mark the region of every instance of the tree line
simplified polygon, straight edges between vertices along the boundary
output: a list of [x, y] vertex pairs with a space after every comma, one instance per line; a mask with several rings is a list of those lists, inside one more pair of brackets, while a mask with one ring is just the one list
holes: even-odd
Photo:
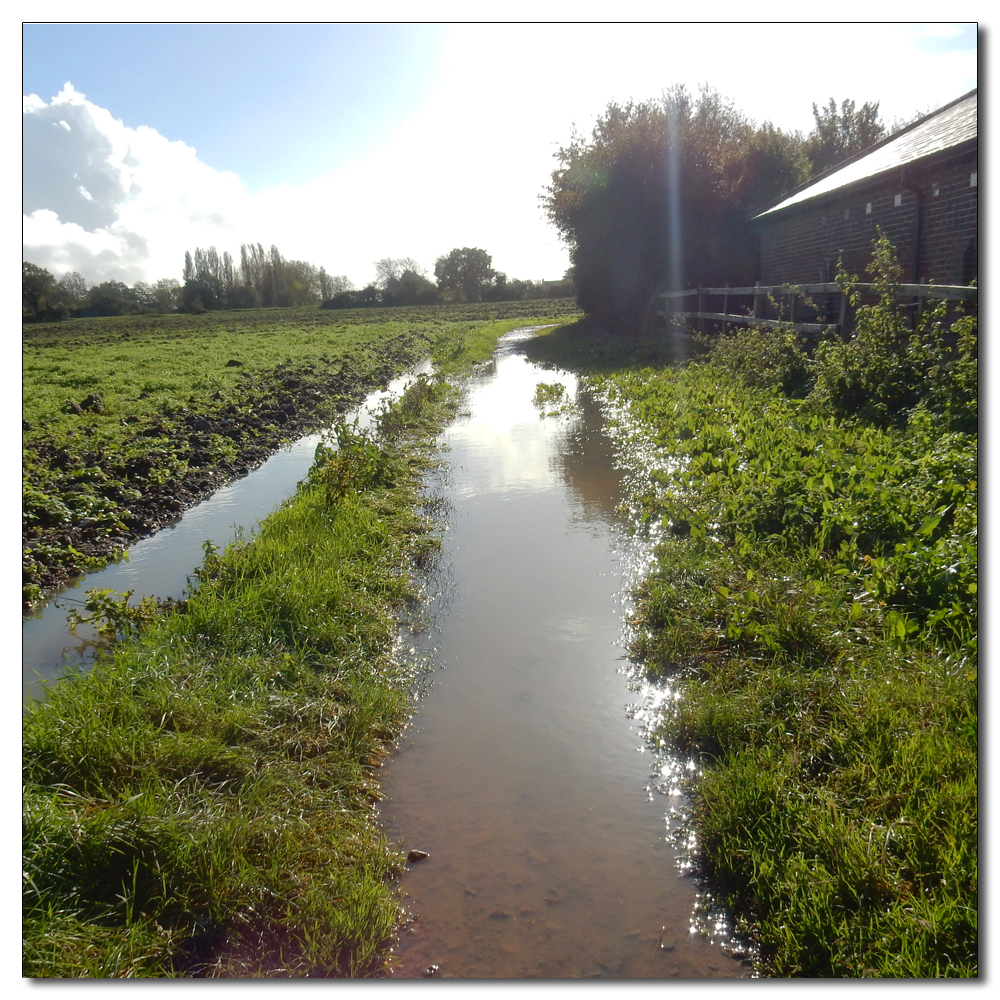
[[609, 104], [588, 136], [575, 135], [557, 154], [558, 164], [543, 195], [544, 208], [569, 249], [579, 304], [588, 315], [619, 331], [643, 329], [658, 291], [664, 287], [752, 284], [759, 275], [758, 238], [751, 220], [798, 186], [887, 136], [877, 102], [813, 105], [814, 128], [808, 135], [780, 130], [770, 123], [755, 124], [709, 86], [694, 96], [683, 86], [674, 86], [659, 100]]
[[709, 86], [694, 96], [679, 84], [654, 101], [609, 104], [588, 136], [577, 135], [557, 153], [558, 164], [542, 197], [543, 205], [569, 249], [572, 266], [560, 282], [513, 280], [493, 268], [491, 255], [479, 248], [456, 248], [436, 259], [432, 277], [412, 258], [385, 258], [375, 263], [375, 278], [360, 290], [345, 276], [335, 276], [305, 261], [285, 259], [275, 245], [243, 244], [238, 263], [229, 252], [198, 248], [185, 254], [181, 283], [168, 277], [152, 284], [109, 281], [90, 287], [76, 271], [57, 279], [38, 265], [23, 263], [23, 318], [28, 321], [74, 316], [309, 305], [337, 308], [575, 296], [586, 313], [615, 329], [641, 329], [657, 291], [665, 286], [752, 284], [759, 272], [757, 238], [751, 219], [798, 186], [886, 136], [877, 102], [812, 104], [814, 127], [808, 135], [753, 122]]
[[434, 281], [414, 258], [384, 258], [374, 263], [375, 277], [367, 286], [358, 290], [346, 275], [332, 275], [306, 261], [286, 259], [274, 244], [267, 250], [259, 243], [242, 245], [238, 262], [227, 250], [220, 253], [214, 246], [185, 252], [181, 282], [167, 277], [151, 284], [140, 281], [131, 286], [119, 281], [107, 281], [90, 286], [77, 271], [58, 277], [31, 262], [22, 262], [22, 317], [25, 322], [60, 320], [73, 317], [139, 314], [318, 305], [327, 308], [431, 304], [450, 301], [505, 301], [525, 299], [569, 297], [575, 294], [570, 280], [538, 281], [511, 279], [492, 267], [492, 256], [480, 248], [456, 248], [435, 260]]

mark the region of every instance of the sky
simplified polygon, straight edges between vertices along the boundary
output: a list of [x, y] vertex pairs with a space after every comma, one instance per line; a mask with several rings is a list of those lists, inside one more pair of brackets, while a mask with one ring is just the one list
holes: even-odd
[[555, 279], [568, 267], [568, 255], [539, 203], [560, 149], [577, 129], [585, 135], [610, 101], [655, 99], [671, 84], [711, 85], [753, 120], [808, 132], [813, 102], [877, 100], [886, 123], [943, 105], [977, 86], [977, 33], [972, 24], [502, 23], [498, 24], [28, 23], [23, 27], [23, 257], [58, 275], [77, 270], [89, 281], [179, 279], [185, 250], [213, 246], [238, 256], [241, 243], [276, 244], [286, 258], [306, 260], [361, 286], [374, 278], [374, 261], [384, 257], [412, 257], [432, 273], [435, 259], [456, 247], [482, 247], [510, 278]]

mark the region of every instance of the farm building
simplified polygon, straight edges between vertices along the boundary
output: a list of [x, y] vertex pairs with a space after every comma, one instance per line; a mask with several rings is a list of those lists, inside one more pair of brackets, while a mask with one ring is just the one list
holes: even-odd
[[972, 91], [822, 174], [758, 217], [761, 239], [761, 285], [804, 284], [834, 281], [840, 258], [848, 272], [864, 279], [878, 227], [896, 248], [904, 282], [965, 285], [978, 276], [978, 161], [977, 90]]

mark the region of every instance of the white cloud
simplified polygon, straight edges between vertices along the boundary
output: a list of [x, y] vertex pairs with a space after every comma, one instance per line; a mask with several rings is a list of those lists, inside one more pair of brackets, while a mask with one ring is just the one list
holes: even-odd
[[[801, 49], [803, 37], [816, 34], [804, 25], [590, 24], [470, 24], [448, 28], [434, 89], [425, 104], [374, 151], [345, 167], [304, 185], [281, 185], [251, 195], [236, 174], [216, 171], [199, 160], [196, 149], [147, 127], [129, 128], [68, 85], [48, 104], [35, 95], [25, 96], [25, 258], [54, 270], [77, 269], [92, 281], [109, 275], [130, 281], [180, 275], [184, 251], [212, 245], [237, 255], [242, 242], [275, 243], [287, 257], [307, 260], [363, 284], [373, 277], [373, 261], [386, 256], [412, 256], [430, 270], [436, 257], [457, 246], [481, 246], [493, 255], [494, 266], [518, 278], [555, 278], [567, 267], [567, 256], [538, 201], [554, 166], [553, 154], [569, 139], [574, 122], [585, 134], [610, 100], [654, 99], [670, 84], [708, 82], [752, 118], [806, 131], [812, 125], [811, 102], [836, 99], [879, 100], [885, 121], [943, 104], [975, 85], [976, 50], [929, 53], [912, 45], [918, 25], [823, 25], [821, 50], [841, 53], [837, 60], [810, 60], [808, 76], [778, 53]], [[306, 141], [300, 155], [312, 155]]]
[[179, 274], [185, 249], [250, 239], [249, 234], [237, 235], [238, 219], [246, 214], [247, 194], [235, 174], [215, 171], [199, 161], [195, 150], [182, 142], [170, 141], [149, 127], [130, 128], [68, 85], [48, 104], [32, 94], [24, 100], [24, 257], [56, 272], [78, 270], [91, 281], [114, 279], [132, 282]]

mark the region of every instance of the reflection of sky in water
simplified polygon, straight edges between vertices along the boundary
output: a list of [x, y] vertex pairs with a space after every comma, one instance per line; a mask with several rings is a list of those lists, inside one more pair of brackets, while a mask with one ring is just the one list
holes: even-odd
[[[66, 618], [70, 609], [82, 607], [87, 590], [101, 588], [119, 592], [134, 590], [133, 605], [144, 595], [179, 598], [186, 592], [190, 576], [203, 560], [203, 544], [209, 539], [222, 548], [234, 539], [238, 529], [249, 535], [261, 520], [295, 492], [297, 482], [305, 477], [312, 465], [316, 446], [322, 439], [322, 434], [307, 435], [275, 454], [250, 474], [216, 491], [211, 497], [188, 509], [176, 522], [135, 543], [129, 550], [129, 559], [78, 579], [39, 612], [24, 622], [22, 630], [23, 696], [39, 697], [43, 691], [39, 680], [50, 680], [62, 675], [68, 662], [87, 665], [93, 657], [96, 632], [90, 625], [79, 625], [75, 637], [69, 634]], [[403, 391], [413, 376], [431, 371], [429, 360], [394, 380], [386, 389], [372, 393], [353, 415], [361, 428], [370, 427], [382, 401]]]
[[459, 488], [459, 497], [498, 491], [505, 493], [554, 489], [551, 464], [552, 438], [565, 434], [569, 417], [542, 417], [542, 411], [532, 402], [539, 382], [561, 382], [566, 388], [568, 398], [574, 398], [578, 382], [574, 374], [558, 371], [540, 371], [518, 354], [498, 357], [495, 374], [473, 383], [469, 395], [468, 408], [473, 415], [458, 420], [445, 434], [445, 442], [462, 442], [463, 447], [475, 453], [489, 456], [489, 463], [477, 468], [477, 478], [473, 481], [463, 479]]

